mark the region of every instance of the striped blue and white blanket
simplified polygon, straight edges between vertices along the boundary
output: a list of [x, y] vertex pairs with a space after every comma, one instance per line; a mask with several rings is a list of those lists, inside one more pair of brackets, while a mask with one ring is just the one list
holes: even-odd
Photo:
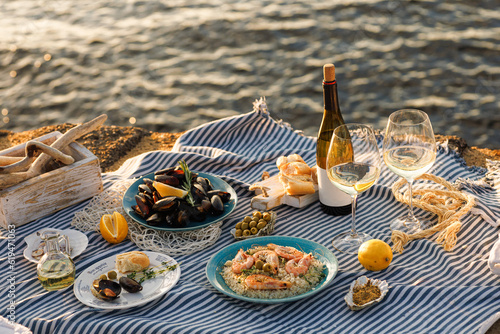
[[[182, 265], [182, 278], [169, 293], [148, 305], [125, 310], [104, 311], [87, 307], [76, 299], [71, 289], [46, 294], [36, 279], [36, 265], [23, 258], [24, 237], [44, 227], [67, 229], [75, 212], [83, 209], [88, 201], [65, 209], [50, 216], [15, 229], [15, 268], [11, 273], [7, 259], [7, 232], [2, 230], [0, 273], [0, 315], [7, 317], [11, 312], [8, 308], [10, 300], [15, 300], [15, 320], [37, 333], [78, 334], [145, 333], [484, 333], [500, 315], [500, 278], [490, 273], [487, 264], [488, 253], [497, 239], [498, 229], [492, 226], [500, 215], [500, 209], [496, 170], [467, 167], [462, 159], [444, 144], [439, 146], [437, 161], [430, 172], [452, 182], [460, 178], [460, 184], [478, 198], [477, 214], [470, 213], [463, 218], [457, 244], [452, 252], [446, 252], [432, 240], [416, 240], [407, 245], [403, 255], [396, 254], [389, 268], [380, 272], [367, 272], [359, 263], [356, 256], [334, 252], [340, 263], [339, 272], [331, 284], [314, 296], [291, 303], [275, 305], [253, 304], [227, 297], [213, 289], [205, 275], [205, 267], [211, 255], [235, 241], [229, 231], [237, 221], [250, 212], [250, 200], [253, 194], [247, 190], [248, 185], [259, 179], [262, 172], [276, 170], [275, 161], [280, 156], [298, 152], [310, 166], [315, 164], [315, 139], [299, 135], [289, 127], [273, 120], [266, 111], [262, 110], [205, 124], [184, 134], [177, 142], [172, 152], [156, 151], [141, 155], [128, 161], [116, 172], [103, 174], [105, 188], [124, 178], [133, 178], [174, 164], [184, 158], [192, 169], [216, 174], [233, 186], [239, 197], [237, 208], [223, 224], [221, 237], [214, 245], [200, 252], [176, 258]], [[303, 209], [282, 206], [276, 209], [279, 218], [274, 235], [302, 237], [324, 245], [332, 250], [331, 241], [333, 236], [349, 229], [350, 216], [332, 217], [322, 213], [317, 202]], [[405, 205], [395, 201], [389, 188], [398, 177], [384, 166], [379, 182], [358, 199], [357, 228], [390, 243], [389, 221], [407, 210]], [[383, 302], [374, 307], [356, 312], [350, 310], [343, 299], [351, 282], [362, 275], [389, 281], [390, 291]], [[93, 263], [120, 253], [138, 249], [128, 240], [116, 245], [106, 243], [98, 233], [86, 232], [90, 246], [76, 259], [77, 275]], [[9, 289], [9, 279], [14, 274], [16, 291]], [[481, 181], [488, 174], [490, 187]]]

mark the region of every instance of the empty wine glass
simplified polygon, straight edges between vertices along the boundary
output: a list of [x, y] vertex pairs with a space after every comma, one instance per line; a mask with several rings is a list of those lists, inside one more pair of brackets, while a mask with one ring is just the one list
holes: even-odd
[[350, 254], [357, 254], [359, 246], [365, 241], [372, 239], [372, 237], [365, 233], [356, 231], [355, 217], [356, 209], [356, 202], [359, 194], [367, 190], [375, 183], [379, 176], [381, 159], [378, 148], [373, 129], [368, 125], [356, 124], [345, 124], [336, 128], [332, 136], [327, 159], [327, 173], [330, 180], [336, 187], [351, 196], [352, 212], [351, 231], [340, 234], [334, 237], [332, 241], [333, 247], [338, 250]]
[[390, 223], [391, 230], [399, 230], [406, 233], [416, 233], [430, 226], [430, 222], [425, 220], [417, 219], [414, 215], [412, 201], [412, 186], [414, 179], [428, 171], [434, 163], [436, 158], [436, 146], [435, 139], [431, 123], [427, 114], [421, 110], [411, 109], [403, 109], [395, 112], [390, 115], [386, 129], [383, 144], [384, 160], [389, 169], [396, 174], [406, 179], [408, 183], [409, 205], [409, 211], [407, 215], [397, 218]]

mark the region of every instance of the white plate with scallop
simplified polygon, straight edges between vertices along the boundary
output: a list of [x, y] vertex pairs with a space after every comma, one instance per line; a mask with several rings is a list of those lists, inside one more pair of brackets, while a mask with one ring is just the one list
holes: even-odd
[[34, 250], [37, 250], [42, 242], [42, 240], [37, 233], [42, 233], [47, 230], [56, 231], [61, 235], [67, 235], [69, 240], [71, 251], [70, 257], [73, 259], [82, 253], [87, 248], [88, 244], [88, 239], [86, 235], [80, 231], [67, 229], [63, 230], [51, 228], [44, 228], [24, 238], [27, 245], [23, 253], [25, 258], [31, 262], [38, 263], [39, 259], [34, 258], [32, 254]]
[[[100, 309], [124, 309], [142, 305], [157, 299], [164, 295], [174, 287], [180, 278], [181, 271], [179, 265], [174, 270], [164, 273], [157, 277], [147, 280], [142, 283], [143, 288], [142, 291], [135, 293], [129, 293], [122, 289], [120, 296], [116, 299], [110, 301], [106, 301], [99, 299], [92, 294], [91, 287], [93, 281], [103, 274], [107, 274], [110, 270], [115, 270], [116, 255], [114, 255], [91, 265], [82, 272], [75, 281], [73, 290], [77, 299], [84, 304], [88, 306]], [[164, 254], [147, 251], [142, 251], [150, 258], [150, 267], [156, 267], [166, 262], [168, 266], [174, 265], [178, 264], [174, 259]]]

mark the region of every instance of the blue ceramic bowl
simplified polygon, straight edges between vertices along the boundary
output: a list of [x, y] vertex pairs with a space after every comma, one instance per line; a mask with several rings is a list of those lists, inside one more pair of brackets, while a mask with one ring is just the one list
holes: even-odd
[[[237, 242], [222, 249], [211, 257], [206, 268], [206, 275], [209, 281], [215, 289], [231, 297], [249, 302], [273, 304], [279, 303], [290, 302], [311, 296], [326, 287], [334, 278], [338, 270], [338, 261], [332, 252], [322, 245], [305, 239], [293, 237], [279, 236], [266, 236]], [[232, 260], [240, 249], [246, 250], [257, 245], [266, 245], [272, 243], [279, 245], [294, 247], [306, 253], [311, 253], [324, 264], [324, 272], [325, 276], [317, 286], [311, 290], [303, 294], [286, 298], [274, 299], [266, 299], [252, 298], [239, 295], [232, 291], [227, 285], [221, 275], [222, 268], [228, 260]]]
[[227, 183], [221, 179], [213, 175], [201, 172], [191, 171], [202, 177], [209, 179], [212, 184], [214, 189], [222, 190], [231, 194], [231, 198], [230, 201], [224, 204], [224, 210], [222, 214], [217, 216], [213, 216], [209, 215], [203, 222], [189, 222], [185, 228], [173, 228], [165, 226], [152, 226], [146, 223], [146, 220], [136, 213], [131, 207], [136, 205], [135, 196], [138, 192], [138, 186], [143, 183], [143, 178], [148, 178], [154, 180], [154, 173], [150, 173], [140, 178], [131, 185], [124, 194], [122, 204], [125, 212], [136, 222], [146, 227], [157, 230], [175, 232], [183, 232], [203, 228], [220, 221], [226, 218], [235, 209], [237, 202], [237, 195], [233, 188]]

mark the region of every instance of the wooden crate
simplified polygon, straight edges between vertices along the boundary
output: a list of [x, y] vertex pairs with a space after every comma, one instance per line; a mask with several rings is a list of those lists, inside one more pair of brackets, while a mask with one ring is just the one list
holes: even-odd
[[[103, 186], [98, 158], [82, 145], [73, 141], [63, 152], [71, 156], [76, 160], [73, 164], [61, 167], [0, 191], [0, 226], [5, 228], [9, 225], [20, 226], [58, 211], [74, 204], [81, 202], [103, 191]], [[0, 152], [1, 156], [24, 156], [25, 144], [21, 144]], [[63, 134], [57, 131], [35, 139], [49, 145]]]

